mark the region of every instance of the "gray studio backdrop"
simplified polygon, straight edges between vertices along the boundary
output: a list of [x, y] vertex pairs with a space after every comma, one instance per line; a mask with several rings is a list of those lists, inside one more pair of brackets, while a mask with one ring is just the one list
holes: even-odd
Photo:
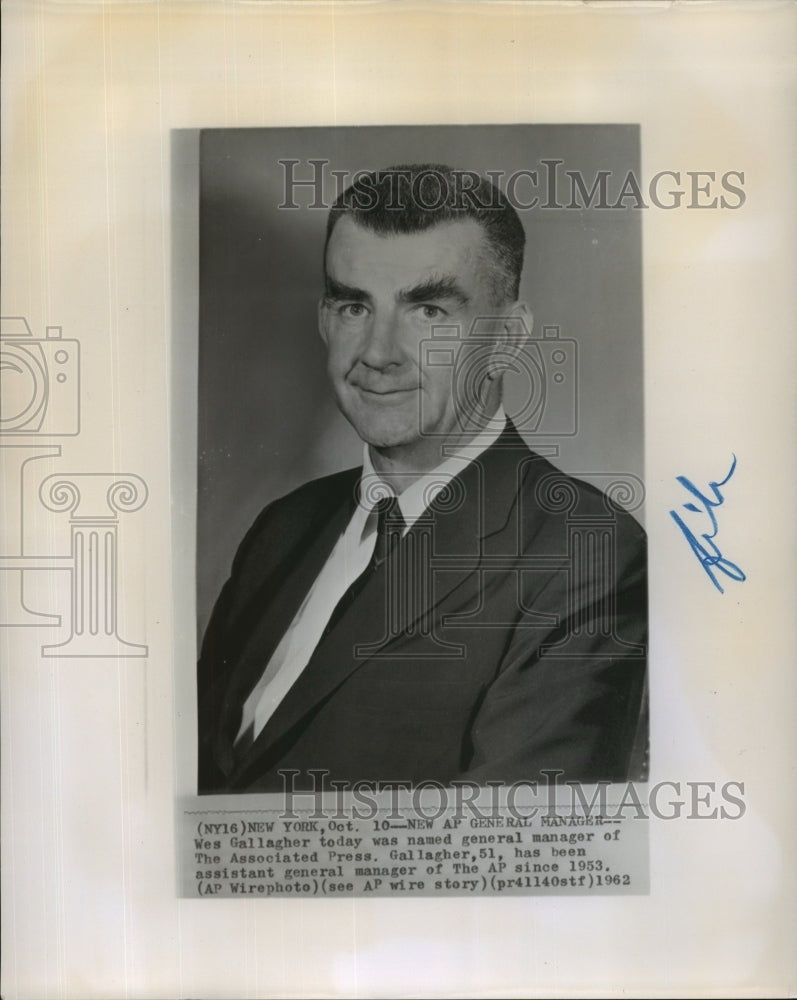
[[[197, 624], [200, 639], [239, 542], [261, 507], [307, 480], [361, 463], [362, 445], [336, 407], [325, 378], [323, 346], [317, 332], [316, 305], [322, 290], [322, 251], [327, 211], [317, 208], [318, 189], [298, 185], [286, 199], [286, 177], [325, 180], [320, 200], [330, 202], [337, 192], [334, 171], [357, 171], [413, 162], [436, 162], [481, 172], [501, 171], [505, 181], [518, 171], [538, 171], [536, 189], [529, 175], [518, 175], [514, 190], [518, 203], [557, 201], [566, 207], [518, 209], [528, 237], [522, 292], [534, 315], [534, 335], [551, 326], [577, 345], [577, 422], [561, 436], [554, 423], [539, 425], [555, 434], [523, 433], [532, 447], [559, 450], [554, 462], [567, 471], [606, 485], [596, 474], [604, 472], [643, 474], [643, 406], [641, 214], [630, 197], [618, 208], [571, 207], [571, 185], [566, 171], [579, 172], [589, 189], [600, 171], [608, 171], [609, 204], [614, 203], [629, 170], [639, 177], [639, 129], [633, 125], [508, 125], [420, 127], [267, 128], [203, 130], [200, 137], [197, 572]], [[529, 390], [519, 376], [508, 392], [508, 413], [519, 411]], [[553, 200], [546, 186], [555, 168], [558, 185]], [[535, 356], [546, 367], [551, 349]], [[311, 159], [328, 161], [323, 168], [310, 165]], [[553, 169], [545, 160], [563, 161]]]

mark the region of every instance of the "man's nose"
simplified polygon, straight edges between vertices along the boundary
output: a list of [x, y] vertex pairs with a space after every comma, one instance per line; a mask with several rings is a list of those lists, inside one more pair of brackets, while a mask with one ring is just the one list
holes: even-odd
[[400, 317], [394, 312], [387, 314], [374, 316], [365, 334], [365, 341], [364, 348], [360, 356], [361, 362], [374, 369], [383, 369], [393, 365], [400, 364], [402, 360], [401, 347], [401, 332]]

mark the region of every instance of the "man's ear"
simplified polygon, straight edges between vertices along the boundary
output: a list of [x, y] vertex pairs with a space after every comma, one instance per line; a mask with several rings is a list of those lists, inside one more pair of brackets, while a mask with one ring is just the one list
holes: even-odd
[[328, 345], [328, 312], [325, 306], [325, 301], [323, 297], [318, 300], [317, 307], [317, 319], [318, 331], [325, 345]]
[[501, 377], [506, 370], [517, 370], [516, 360], [523, 352], [530, 337], [533, 324], [533, 317], [526, 303], [522, 301], [518, 301], [511, 306], [499, 322], [496, 332], [496, 347], [494, 353], [494, 366], [491, 366], [490, 378]]
[[525, 301], [517, 301], [508, 312], [504, 325], [505, 334], [510, 341], [522, 345], [529, 339], [533, 328], [533, 315]]

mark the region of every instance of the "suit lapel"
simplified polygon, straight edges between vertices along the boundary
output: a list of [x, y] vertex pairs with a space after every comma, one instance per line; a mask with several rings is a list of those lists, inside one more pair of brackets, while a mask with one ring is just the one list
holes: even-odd
[[[518, 552], [517, 517], [506, 530], [516, 506], [521, 481], [536, 459], [510, 422], [498, 441], [465, 467], [436, 498], [425, 514], [412, 527], [388, 561], [363, 588], [329, 636], [319, 644], [306, 666], [240, 764], [239, 773], [247, 770], [329, 698], [352, 673], [374, 656], [401, 656], [401, 647], [411, 640], [413, 657], [450, 655], [431, 634], [429, 624], [435, 609], [475, 574], [486, 551], [494, 553], [495, 545], [488, 540], [504, 532], [507, 555]], [[324, 545], [323, 555], [310, 560], [289, 582], [306, 590], [320, 570], [346, 520], [337, 521], [332, 539]], [[289, 601], [294, 614], [302, 595]], [[259, 671], [265, 666], [262, 656], [258, 661]]]
[[[409, 586], [419, 589], [421, 600], [407, 600], [404, 605], [409, 613], [400, 618], [392, 640], [399, 644], [429, 632], [434, 611], [442, 602], [451, 598], [469, 580], [480, 581], [477, 572], [486, 556], [516, 558], [520, 551], [518, 501], [523, 481], [540, 458], [531, 452], [510, 421], [497, 441], [467, 466], [431, 504], [427, 516], [419, 520], [408, 534], [405, 542], [415, 536], [415, 549], [422, 553], [419, 560], [407, 559]], [[474, 596], [469, 589], [460, 603], [471, 601]]]
[[[233, 765], [232, 745], [239, 729], [243, 704], [265, 669], [278, 644], [286, 631], [353, 512], [354, 496], [352, 485], [359, 478], [356, 472], [337, 496], [324, 498], [323, 520], [309, 519], [292, 548], [295, 555], [287, 575], [269, 588], [270, 594], [259, 593], [253, 601], [253, 626], [244, 640], [226, 689], [217, 733], [216, 756], [223, 770], [228, 773]], [[257, 604], [265, 609], [258, 613]], [[329, 517], [330, 504], [333, 512]]]

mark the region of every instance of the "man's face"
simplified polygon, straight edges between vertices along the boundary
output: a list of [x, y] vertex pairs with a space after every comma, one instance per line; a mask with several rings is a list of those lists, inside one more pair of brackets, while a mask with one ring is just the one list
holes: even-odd
[[336, 223], [328, 245], [326, 263], [327, 294], [320, 304], [319, 320], [321, 333], [328, 350], [328, 371], [340, 408], [362, 439], [377, 449], [393, 449], [406, 456], [421, 455], [431, 436], [448, 435], [460, 428], [452, 390], [452, 369], [447, 365], [421, 365], [420, 342], [432, 337], [432, 326], [457, 326], [464, 340], [475, 317], [495, 315], [496, 307], [492, 304], [484, 236], [481, 226], [473, 220], [447, 222], [420, 233], [380, 235], [362, 227], [347, 216]]

